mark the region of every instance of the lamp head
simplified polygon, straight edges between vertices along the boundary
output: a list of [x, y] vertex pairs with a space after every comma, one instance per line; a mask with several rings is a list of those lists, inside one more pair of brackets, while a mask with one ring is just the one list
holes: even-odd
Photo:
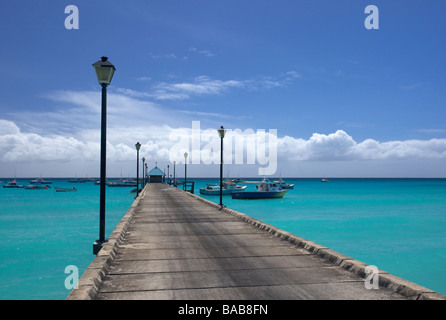
[[219, 130], [218, 128], [218, 133], [220, 138], [223, 139], [225, 135], [226, 131], [222, 125]]
[[100, 60], [94, 63], [93, 66], [95, 69], [98, 80], [98, 82], [102, 85], [108, 86], [110, 84], [116, 69], [113, 64], [112, 64], [108, 61], [108, 57], [103, 56]]

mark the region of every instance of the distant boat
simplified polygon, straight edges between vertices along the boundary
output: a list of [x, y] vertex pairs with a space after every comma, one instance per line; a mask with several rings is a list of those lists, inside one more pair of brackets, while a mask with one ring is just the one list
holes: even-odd
[[[227, 181], [223, 181], [223, 185], [222, 192], [223, 195], [231, 194], [233, 192], [237, 191], [242, 192], [245, 188], [246, 190], [246, 186], [240, 186], [236, 184], [233, 180], [225, 180]], [[206, 188], [200, 188], [200, 194], [209, 195], [219, 195], [220, 193], [220, 185], [214, 184], [208, 184]]]
[[3, 185], [3, 188], [22, 188], [25, 186], [21, 185], [17, 185], [16, 180], [14, 180], [5, 185]]
[[74, 188], [66, 188], [56, 187], [54, 188], [56, 192], [73, 192], [77, 191], [77, 189], [73, 187]]
[[324, 178], [320, 181], [323, 182], [329, 182], [329, 180], [325, 178]]
[[294, 184], [289, 184], [282, 180], [277, 180], [273, 182], [278, 186], [283, 189], [294, 189]]
[[249, 183], [256, 184], [256, 191], [249, 191], [235, 192], [231, 193], [232, 199], [254, 199], [277, 198], [282, 198], [289, 190], [284, 190], [275, 183], [271, 183], [269, 180], [265, 179], [262, 181], [248, 181], [242, 182], [242, 184]]
[[25, 189], [29, 189], [27, 190], [34, 189], [34, 190], [41, 189], [47, 189], [51, 188], [50, 186], [46, 185], [47, 186], [37, 185], [26, 185], [22, 187]]
[[68, 182], [73, 183], [83, 183], [91, 181], [90, 179], [86, 178], [76, 178], [72, 179], [69, 179]]
[[48, 181], [43, 179], [44, 178], [37, 178], [35, 179], [30, 181], [31, 184], [52, 184], [52, 181]]
[[109, 182], [108, 181], [107, 186], [112, 187], [136, 187], [136, 181], [134, 181], [130, 179], [125, 180], [121, 179], [117, 181]]

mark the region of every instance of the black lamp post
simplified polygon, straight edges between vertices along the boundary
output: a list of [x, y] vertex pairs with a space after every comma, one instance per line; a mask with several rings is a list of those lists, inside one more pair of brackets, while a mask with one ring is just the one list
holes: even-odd
[[148, 170], [148, 165], [149, 164], [145, 163], [145, 182], [147, 185], [148, 181], [148, 176], [147, 178]]
[[219, 130], [218, 128], [218, 133], [221, 140], [221, 154], [220, 173], [220, 208], [223, 208], [222, 198], [223, 180], [223, 139], [225, 135], [226, 131], [222, 125]]
[[185, 179], [184, 186], [183, 190], [186, 190], [187, 192], [187, 161], [188, 153], [186, 152], [184, 153], [185, 163]]
[[139, 152], [141, 145], [138, 141], [135, 145], [137, 152], [137, 177], [136, 175], [137, 179], [137, 194], [136, 198], [137, 197], [139, 196]]
[[142, 160], [143, 165], [142, 166], [143, 171], [142, 180], [142, 187], [140, 188], [144, 188], [145, 184], [144, 181], [145, 183], [145, 172], [144, 174], [145, 166], [145, 157], [143, 157]]
[[101, 122], [101, 141], [100, 164], [100, 223], [99, 238], [93, 245], [93, 253], [97, 254], [102, 247], [103, 243], [107, 241], [105, 238], [105, 219], [106, 173], [106, 126], [107, 104], [107, 86], [110, 84], [116, 69], [113, 64], [109, 62], [107, 57], [103, 56], [100, 61], [93, 64], [94, 69], [95, 69], [98, 81], [102, 88]]
[[173, 161], [174, 167], [174, 177], [173, 178], [174, 186], [176, 186], [176, 178], [175, 171], [176, 161]]
[[170, 186], [170, 165], [167, 165], [168, 175], [167, 175], [169, 182], [168, 183]]

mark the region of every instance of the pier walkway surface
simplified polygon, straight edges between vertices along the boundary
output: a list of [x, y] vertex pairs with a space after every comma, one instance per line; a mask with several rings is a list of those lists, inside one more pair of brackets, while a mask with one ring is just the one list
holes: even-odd
[[[204, 299], [241, 300], [297, 300], [304, 299], [321, 300], [334, 299], [338, 300], [375, 299], [393, 300], [404, 299], [445, 299], [445, 296], [381, 270], [376, 274], [366, 272], [367, 265], [330, 249], [299, 237], [227, 208], [220, 210], [218, 205], [191, 194], [164, 184], [150, 184], [146, 186], [79, 281], [79, 286], [71, 292], [67, 299], [161, 299], [200, 300]], [[379, 283], [372, 282], [379, 279]]]

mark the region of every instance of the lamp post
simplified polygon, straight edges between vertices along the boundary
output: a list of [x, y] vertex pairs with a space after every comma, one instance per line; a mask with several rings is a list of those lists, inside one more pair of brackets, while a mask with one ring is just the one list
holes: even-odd
[[173, 178], [174, 186], [176, 186], [176, 180], [175, 171], [176, 161], [173, 161], [174, 167], [174, 177]]
[[187, 161], [188, 153], [186, 152], [184, 153], [185, 163], [185, 179], [184, 186], [183, 190], [186, 190], [187, 192]]
[[145, 176], [144, 172], [145, 166], [145, 157], [143, 157], [142, 160], [143, 165], [142, 166], [143, 171], [142, 180], [142, 189], [145, 185]]
[[103, 243], [107, 241], [105, 238], [105, 210], [106, 178], [106, 126], [107, 104], [107, 86], [110, 84], [116, 69], [113, 64], [109, 62], [107, 57], [103, 56], [101, 59], [93, 64], [94, 69], [95, 69], [98, 81], [102, 88], [101, 120], [101, 140], [100, 163], [100, 223], [99, 238], [93, 245], [93, 254], [97, 254], [102, 247]]
[[139, 152], [141, 145], [138, 141], [135, 145], [137, 152], [137, 177], [136, 175], [137, 179], [137, 194], [136, 198], [137, 197], [139, 196]]
[[145, 163], [145, 182], [147, 185], [148, 181], [147, 177], [148, 169], [148, 165], [149, 164]]
[[167, 175], [169, 182], [168, 182], [170, 186], [170, 165], [167, 165], [168, 175]]
[[223, 139], [225, 135], [226, 131], [222, 125], [219, 130], [218, 128], [218, 134], [221, 140], [221, 154], [220, 173], [220, 207], [222, 210], [223, 206], [222, 199], [223, 179]]

